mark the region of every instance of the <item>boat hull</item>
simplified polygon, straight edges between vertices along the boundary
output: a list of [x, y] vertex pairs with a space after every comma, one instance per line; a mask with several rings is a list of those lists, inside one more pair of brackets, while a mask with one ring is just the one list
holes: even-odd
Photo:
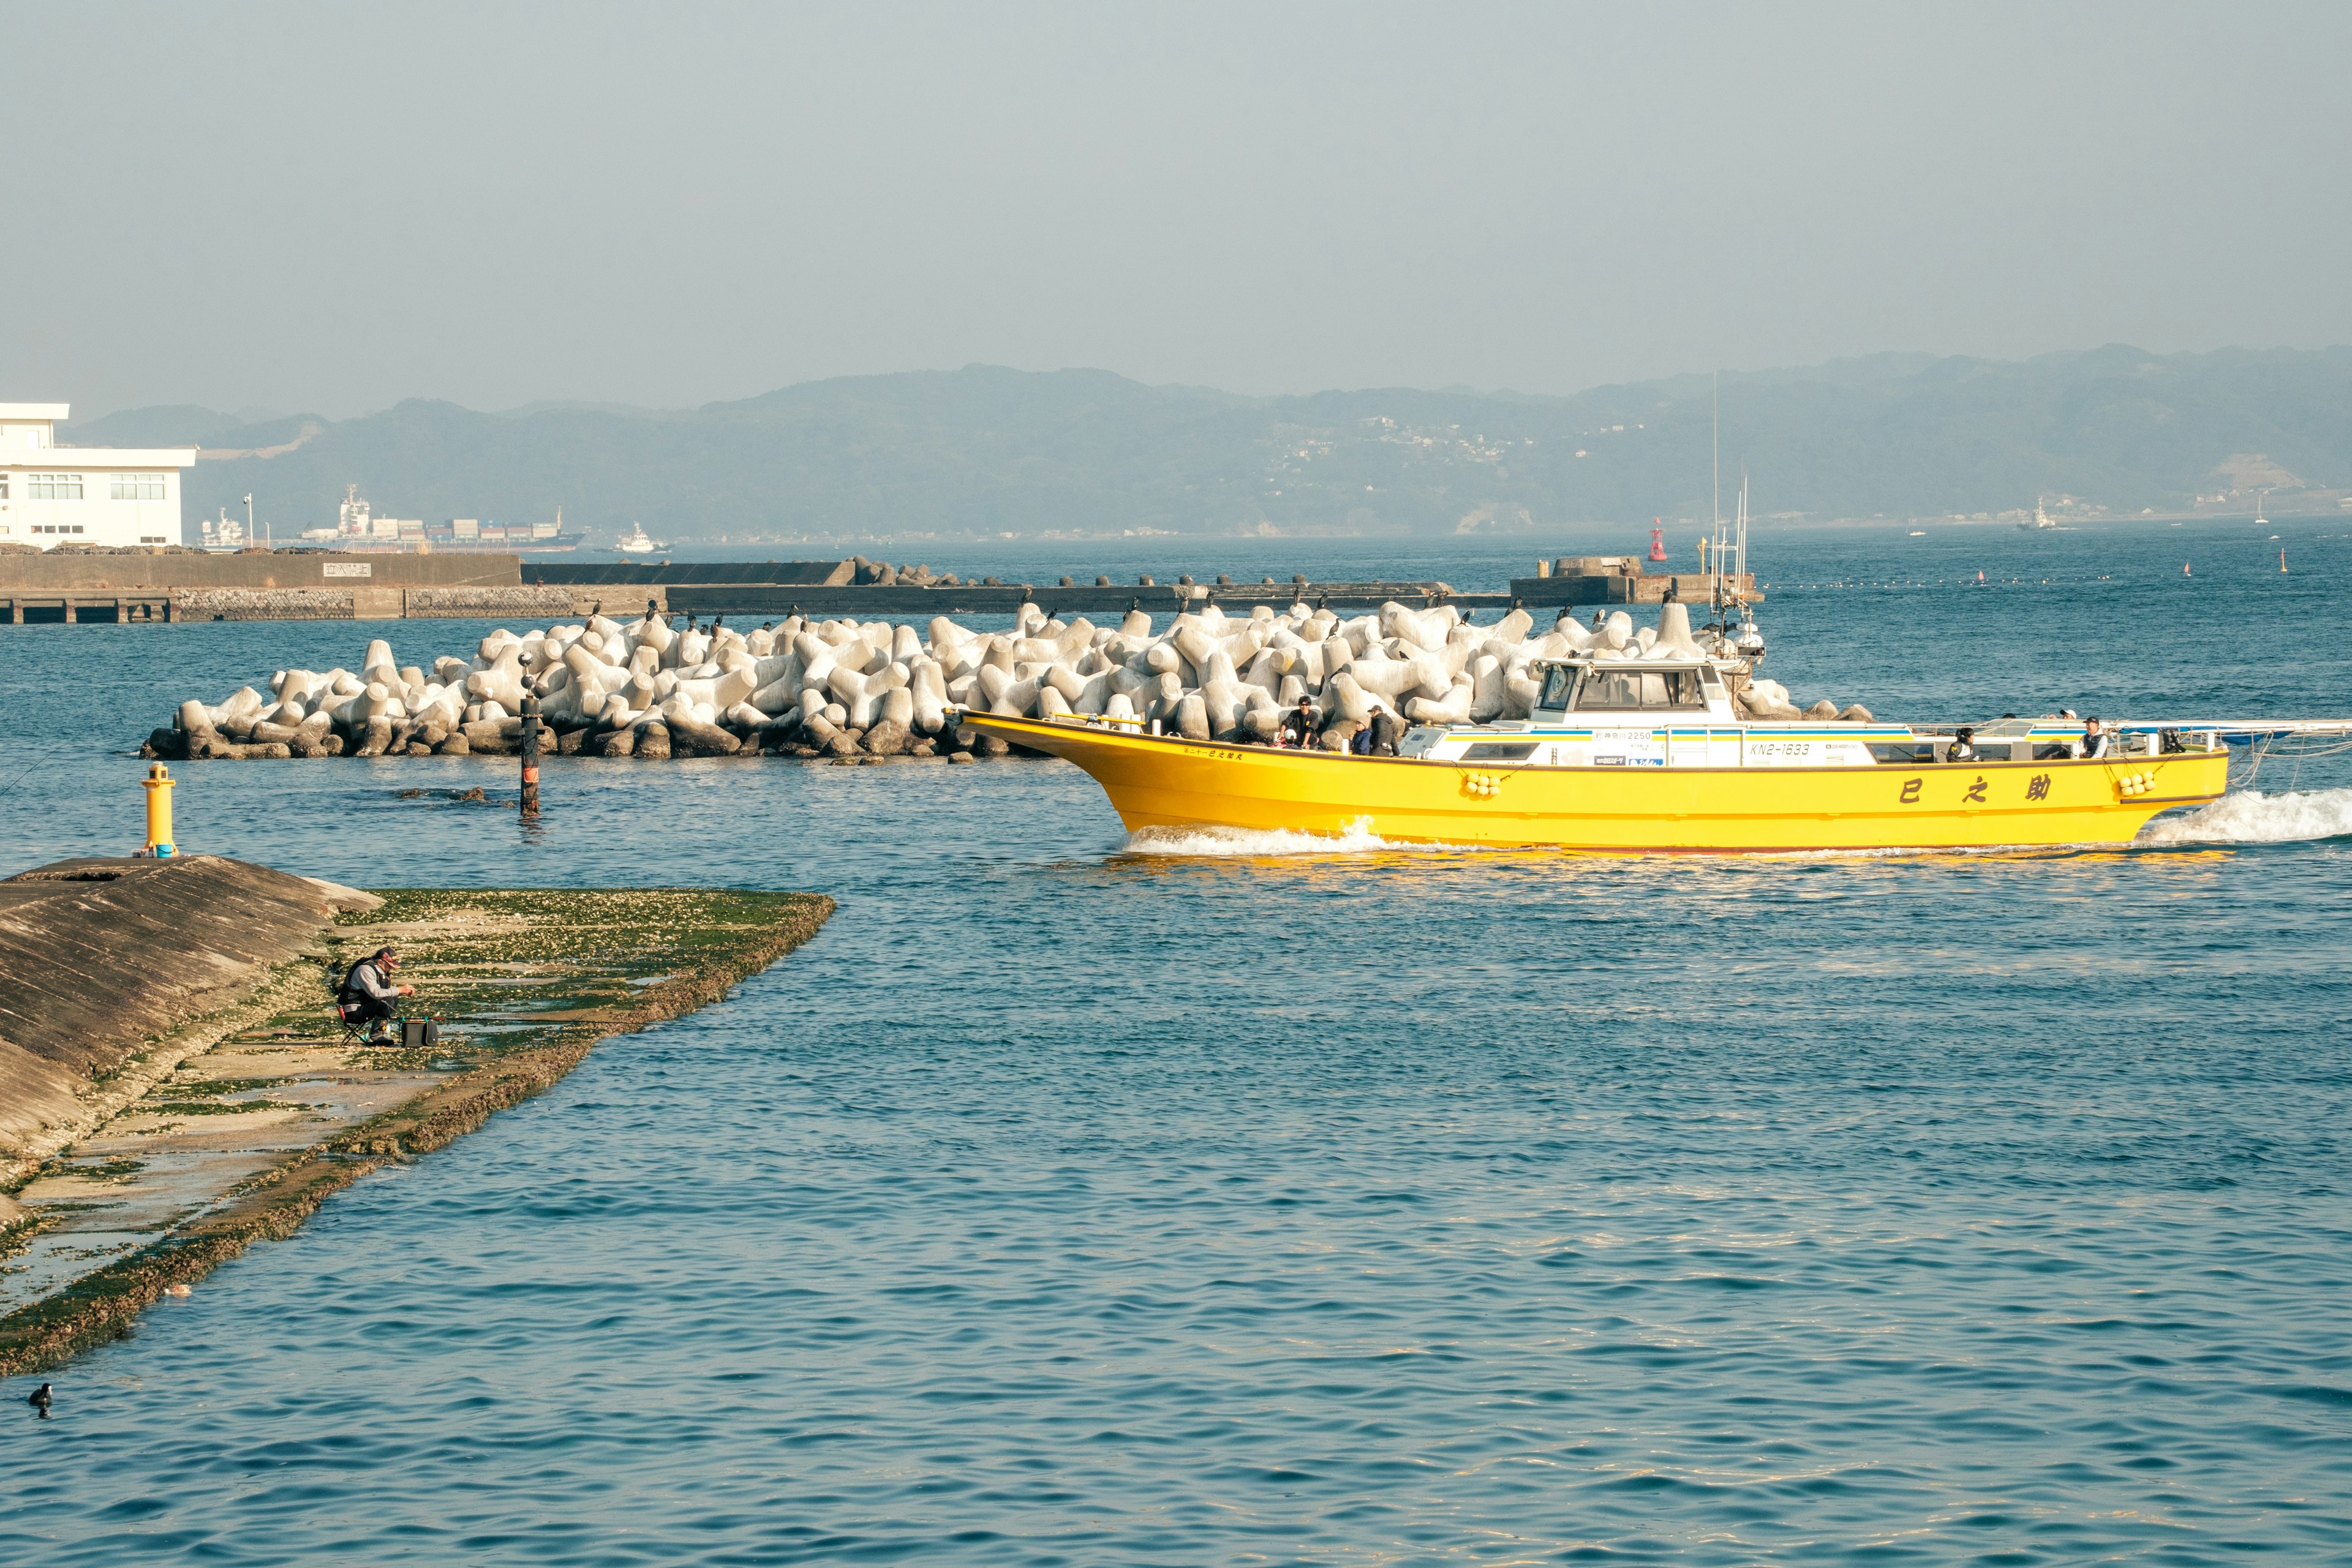
[[[1385, 840], [1623, 852], [1761, 853], [1813, 850], [1956, 848], [2126, 844], [2160, 811], [2217, 800], [2226, 790], [2227, 752], [2078, 761], [1833, 767], [1546, 768], [1369, 757], [1136, 735], [1094, 725], [969, 714], [969, 728], [1071, 761], [1097, 781], [1129, 829], [1196, 827], [1281, 830], [1331, 836], [1367, 831]], [[2124, 781], [2144, 773], [2152, 781], [2145, 792], [2126, 794]]]

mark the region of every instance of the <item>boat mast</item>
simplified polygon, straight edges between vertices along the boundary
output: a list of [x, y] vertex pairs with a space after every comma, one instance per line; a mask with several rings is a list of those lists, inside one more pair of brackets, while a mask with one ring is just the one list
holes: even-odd
[[1720, 401], [1719, 385], [1720, 374], [1718, 367], [1714, 374], [1712, 436], [1713, 465], [1712, 486], [1712, 506], [1714, 528], [1718, 538], [1722, 526], [1720, 501]]

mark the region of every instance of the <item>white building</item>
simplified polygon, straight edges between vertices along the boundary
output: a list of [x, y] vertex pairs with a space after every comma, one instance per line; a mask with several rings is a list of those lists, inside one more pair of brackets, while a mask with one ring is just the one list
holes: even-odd
[[69, 405], [60, 404], [0, 404], [0, 542], [33, 544], [44, 549], [68, 542], [121, 546], [181, 544], [181, 470], [194, 466], [194, 448], [120, 449], [56, 446], [54, 425], [68, 418]]

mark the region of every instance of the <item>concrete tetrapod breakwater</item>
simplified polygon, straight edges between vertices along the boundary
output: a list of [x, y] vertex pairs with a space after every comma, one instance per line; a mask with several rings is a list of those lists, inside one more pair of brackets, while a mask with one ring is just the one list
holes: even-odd
[[[1317, 743], [1337, 751], [1382, 710], [1432, 725], [1528, 717], [1544, 660], [1581, 654], [1624, 660], [1698, 651], [1685, 605], [1666, 603], [1653, 627], [1619, 610], [1589, 626], [1563, 617], [1541, 633], [1524, 609], [1480, 627], [1450, 605], [1418, 610], [1393, 602], [1353, 618], [1296, 603], [1281, 615], [1262, 605], [1244, 618], [1210, 605], [1160, 625], [1140, 610], [1106, 626], [1024, 606], [1009, 633], [976, 633], [941, 616], [928, 625], [791, 619], [755, 629], [676, 627], [660, 616], [620, 623], [600, 616], [523, 633], [492, 632], [471, 653], [402, 667], [383, 638], [369, 642], [356, 670], [284, 669], [214, 704], [192, 697], [147, 742], [148, 755], [193, 758], [511, 752], [520, 744], [523, 700], [536, 699], [560, 753], [610, 757], [742, 756], [968, 758], [1004, 752], [1003, 743], [958, 729], [956, 710], [1045, 718], [1076, 714], [1153, 723], [1192, 739], [1271, 742], [1303, 697], [1309, 704]], [[1760, 680], [1741, 693], [1756, 718], [1799, 717], [1785, 689]]]
[[[216, 858], [67, 861], [0, 883], [0, 1086], [10, 1111], [0, 1163], [0, 1375], [36, 1370], [126, 1331], [151, 1304], [179, 1294], [257, 1238], [287, 1235], [333, 1192], [373, 1170], [438, 1148], [563, 1077], [600, 1040], [707, 1006], [814, 934], [834, 910], [831, 900], [805, 894], [697, 889], [356, 891]], [[402, 1011], [440, 1017], [444, 1033], [432, 1051], [362, 1047], [332, 1018], [332, 990], [350, 963], [386, 944], [404, 955], [399, 979], [418, 990]]]

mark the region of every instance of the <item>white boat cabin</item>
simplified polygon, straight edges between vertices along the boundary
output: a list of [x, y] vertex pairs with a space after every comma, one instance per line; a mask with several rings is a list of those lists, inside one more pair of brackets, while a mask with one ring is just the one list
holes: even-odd
[[[1720, 664], [1700, 655], [1693, 658], [1580, 658], [1542, 665], [1539, 695], [1528, 721], [1415, 727], [1404, 739], [1400, 753], [1422, 759], [1514, 768], [1829, 767], [1916, 766], [1947, 762], [1952, 729], [1920, 731], [1903, 724], [1805, 719], [1762, 721], [1739, 717]], [[1976, 729], [1974, 762], [2030, 762], [2077, 755], [2084, 729], [2080, 721], [2005, 720]], [[2152, 731], [2116, 735], [2114, 754], [2156, 754], [2160, 737]]]

